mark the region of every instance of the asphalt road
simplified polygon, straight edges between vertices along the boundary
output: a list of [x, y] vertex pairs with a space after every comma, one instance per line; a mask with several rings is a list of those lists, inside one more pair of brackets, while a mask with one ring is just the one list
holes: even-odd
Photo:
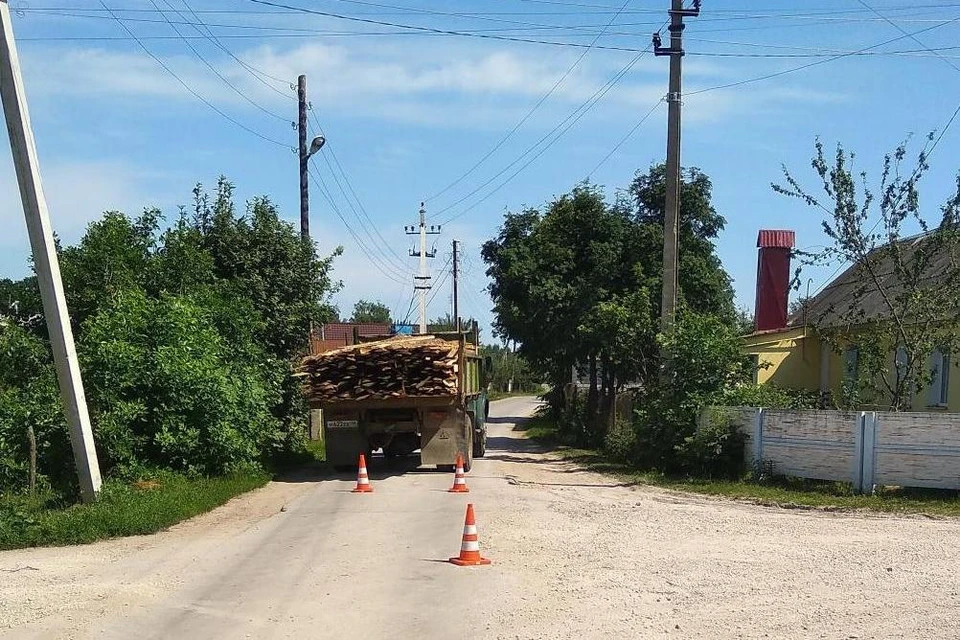
[[[513, 425], [536, 406], [531, 398], [515, 398], [493, 403], [488, 455], [468, 475], [469, 495], [448, 494], [452, 474], [413, 469], [399, 475], [376, 463], [370, 468], [374, 494], [352, 495], [353, 477], [271, 483], [210, 513], [156, 535], [109, 541], [83, 547], [0, 552], [0, 636], [15, 638], [281, 638], [442, 639], [825, 638], [957, 638], [960, 613], [960, 520], [773, 508], [619, 483], [616, 479], [587, 472], [539, 450]], [[444, 561], [458, 553], [466, 502], [475, 503], [481, 547], [491, 566], [459, 568]]]
[[[184, 638], [284, 637], [413, 638], [470, 637], [469, 629], [482, 628], [491, 595], [504, 590], [504, 572], [482, 568], [458, 568], [444, 561], [459, 552], [466, 503], [475, 503], [484, 554], [484, 520], [492, 507], [490, 498], [508, 486], [495, 459], [527, 445], [511, 431], [516, 416], [527, 416], [538, 404], [531, 398], [513, 398], [492, 403], [488, 460], [477, 460], [468, 478], [469, 494], [449, 494], [453, 475], [429, 469], [392, 470], [380, 459], [370, 463], [373, 494], [351, 494], [356, 479], [348, 475], [300, 483], [274, 483], [213, 513], [158, 535], [72, 548], [0, 553], [0, 565], [9, 571], [0, 575], [0, 603], [12, 620], [0, 615], [0, 636], [5, 622], [14, 626], [5, 633], [12, 637]], [[23, 589], [15, 593], [11, 580], [21, 580]]]

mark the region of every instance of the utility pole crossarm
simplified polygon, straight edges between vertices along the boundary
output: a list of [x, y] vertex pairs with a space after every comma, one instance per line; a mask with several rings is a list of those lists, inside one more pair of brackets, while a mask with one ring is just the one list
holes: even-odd
[[7, 0], [0, 1], [0, 95], [33, 256], [35, 269], [56, 369], [59, 388], [65, 415], [70, 431], [71, 443], [77, 468], [82, 499], [85, 503], [95, 500], [101, 488], [101, 475], [79, 367], [51, 224], [43, 191], [35, 140], [32, 130], [12, 25], [11, 16]]
[[431, 225], [428, 232], [426, 221], [426, 212], [424, 203], [422, 201], [419, 212], [419, 224], [415, 226], [406, 226], [404, 230], [407, 235], [419, 235], [419, 250], [410, 250], [410, 256], [419, 257], [419, 274], [414, 276], [414, 288], [419, 297], [419, 328], [421, 334], [425, 334], [427, 330], [426, 309], [426, 293], [432, 288], [428, 271], [426, 259], [436, 257], [436, 250], [428, 251], [426, 247], [428, 235], [440, 235], [442, 226]]

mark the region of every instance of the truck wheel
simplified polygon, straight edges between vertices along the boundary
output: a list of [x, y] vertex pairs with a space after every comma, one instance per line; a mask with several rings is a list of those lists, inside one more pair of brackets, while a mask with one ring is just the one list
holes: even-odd
[[485, 456], [486, 450], [486, 430], [482, 429], [479, 435], [475, 438], [474, 443], [474, 457], [481, 458]]

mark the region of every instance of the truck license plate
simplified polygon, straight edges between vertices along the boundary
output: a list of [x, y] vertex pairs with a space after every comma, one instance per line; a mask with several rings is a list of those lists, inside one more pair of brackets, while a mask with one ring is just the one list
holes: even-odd
[[327, 422], [327, 428], [332, 430], [337, 429], [358, 429], [358, 420], [332, 420]]

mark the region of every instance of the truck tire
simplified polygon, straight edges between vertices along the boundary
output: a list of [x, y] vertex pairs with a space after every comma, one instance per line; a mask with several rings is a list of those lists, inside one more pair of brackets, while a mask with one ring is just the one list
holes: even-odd
[[479, 434], [475, 434], [473, 453], [474, 457], [481, 458], [485, 456], [486, 450], [486, 438], [487, 440], [486, 428], [485, 427], [481, 429]]

